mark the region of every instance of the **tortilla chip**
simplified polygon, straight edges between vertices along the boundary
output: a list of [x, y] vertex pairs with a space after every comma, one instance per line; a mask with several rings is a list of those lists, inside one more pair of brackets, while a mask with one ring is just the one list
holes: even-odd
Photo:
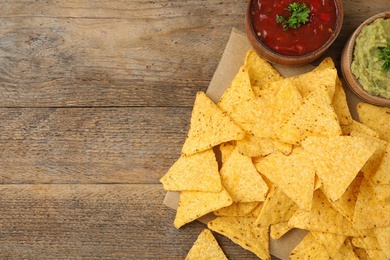
[[289, 256], [290, 256], [290, 260], [312, 259], [325, 260], [329, 260], [331, 259], [326, 250], [314, 237], [310, 231], [304, 238], [292, 251]]
[[307, 136], [337, 136], [342, 134], [341, 129], [336, 115], [330, 101], [325, 88], [319, 88], [304, 97], [303, 102], [296, 112], [293, 113], [282, 126], [277, 134], [279, 139], [283, 142], [299, 145]]
[[340, 125], [348, 125], [352, 124], [353, 120], [348, 105], [345, 92], [343, 88], [341, 80], [337, 77], [336, 76], [335, 92], [332, 100], [332, 104], [338, 119]]
[[262, 89], [266, 84], [275, 80], [281, 79], [282, 77], [278, 71], [272, 67], [270, 63], [265, 60], [257, 55], [257, 53], [253, 50], [249, 50], [246, 55], [244, 64], [248, 69], [249, 76], [251, 81], [251, 85], [254, 86], [254, 90], [258, 89]]
[[357, 104], [357, 112], [359, 117], [359, 121], [374, 130], [379, 133], [380, 138], [390, 143], [390, 108], [381, 107], [362, 102]]
[[227, 207], [222, 208], [214, 211], [215, 216], [245, 216], [252, 212], [258, 205], [261, 202], [236, 202], [238, 203], [234, 203]]
[[265, 201], [258, 217], [254, 223], [259, 226], [265, 227], [276, 224], [282, 222], [288, 221], [290, 218], [298, 208], [296, 204], [283, 192], [281, 190], [277, 185], [272, 186], [268, 195]]
[[344, 242], [347, 237], [348, 236], [338, 234], [319, 232], [312, 231], [311, 233], [320, 244], [325, 248], [328, 255], [332, 258], [336, 256], [344, 244]]
[[226, 190], [222, 189], [219, 193], [206, 192], [188, 191], [184, 191], [180, 192], [180, 199], [175, 218], [174, 223], [174, 227], [178, 228], [203, 216], [220, 208], [228, 206], [232, 204], [232, 199]]
[[325, 196], [321, 190], [317, 190], [314, 192], [312, 209], [309, 211], [299, 210], [291, 217], [289, 221], [289, 225], [296, 228], [305, 229], [314, 231], [339, 234], [349, 236], [359, 236], [358, 232], [353, 228], [352, 223], [348, 220], [332, 207]]
[[264, 111], [263, 104], [255, 95], [252, 89], [247, 67], [243, 65], [229, 86], [223, 94], [220, 100], [217, 105], [221, 110], [226, 112], [229, 117], [242, 129], [248, 133], [257, 119]]
[[330, 137], [308, 137], [301, 143], [304, 148], [310, 155], [311, 160], [315, 163], [316, 173], [321, 180], [323, 189], [328, 198], [334, 201], [338, 200], [343, 194], [366, 162], [375, 151], [376, 150], [376, 146], [367, 141], [366, 138], [346, 136], [332, 136]]
[[280, 80], [272, 83], [278, 85], [279, 90], [266, 107], [264, 113], [261, 114], [256, 122], [250, 132], [257, 137], [263, 137], [276, 138], [276, 131], [280, 128], [282, 124], [302, 103], [302, 98], [300, 94], [294, 85], [288, 80]]
[[367, 250], [369, 249], [365, 250], [370, 258], [370, 259], [381, 260], [388, 260], [388, 256], [387, 258], [386, 255], [382, 252], [384, 251], [378, 250]]
[[375, 195], [372, 187], [370, 183], [365, 179], [363, 179], [360, 188], [355, 208], [353, 223], [354, 227], [358, 229], [366, 229], [382, 227], [386, 227], [390, 226], [390, 203], [385, 200], [378, 200]]
[[164, 176], [160, 180], [163, 185], [165, 190], [176, 191], [190, 190], [191, 191], [221, 192], [222, 186], [218, 166], [215, 155], [212, 149], [208, 149], [208, 150], [188, 156], [183, 155], [178, 159]]
[[192, 113], [190, 127], [187, 138], [182, 148], [182, 154], [189, 155], [206, 150], [227, 141], [243, 139], [245, 135], [244, 131], [240, 128], [221, 110], [208, 98], [204, 92], [198, 92], [194, 105]]
[[231, 196], [234, 202], [255, 202], [264, 201], [266, 194], [268, 190], [268, 186], [257, 171], [255, 167], [252, 162], [251, 158], [241, 154], [236, 148], [223, 165], [220, 171], [220, 173], [222, 184]]
[[278, 140], [273, 139], [265, 137], [257, 137], [251, 134], [247, 134], [244, 139], [237, 141], [237, 147], [240, 152], [247, 156], [252, 157], [266, 156], [267, 155], [278, 150], [285, 154], [289, 154], [292, 149], [292, 144], [283, 143]]
[[185, 258], [186, 260], [217, 259], [226, 260], [228, 259], [222, 250], [215, 238], [210, 230], [206, 229], [204, 229], [200, 234]]
[[248, 217], [256, 217], [256, 219], [259, 215], [261, 211], [264, 204], [264, 202], [260, 202], [251, 212], [246, 215]]
[[227, 143], [222, 143], [219, 147], [219, 148], [221, 155], [221, 160], [222, 164], [225, 163], [226, 160], [230, 155], [236, 147], [236, 146], [237, 145], [232, 142], [225, 142]]
[[353, 247], [349, 239], [345, 239], [343, 246], [341, 247], [339, 251], [332, 259], [335, 260], [346, 260], [344, 259], [353, 260], [359, 260], [359, 258], [355, 253], [353, 250]]
[[315, 173], [314, 165], [308, 159], [309, 154], [301, 149], [295, 148], [297, 149], [293, 149], [292, 154], [287, 156], [279, 152], [275, 152], [262, 159], [257, 160], [255, 165], [257, 170], [281, 188], [282, 191], [289, 197], [302, 209], [309, 210], [311, 207], [312, 197], [314, 189]]
[[379, 201], [383, 201], [387, 200], [390, 204], [390, 184], [386, 184], [388, 185], [372, 185], [373, 191], [374, 191], [374, 195]]
[[377, 167], [375, 172], [371, 177], [371, 182], [375, 184], [380, 185], [390, 184], [390, 143], [388, 143], [385, 148], [385, 151], [379, 155], [378, 154], [378, 158], [376, 162]]
[[269, 231], [268, 227], [256, 227], [254, 224], [256, 217], [219, 217], [208, 223], [208, 228], [223, 235], [227, 237], [235, 243], [239, 245], [245, 249], [250, 251], [257, 255], [260, 259], [270, 259], [269, 246]]
[[289, 231], [293, 229], [293, 228], [288, 225], [288, 221], [283, 221], [285, 222], [281, 222], [271, 225], [270, 228], [270, 237], [275, 240], [280, 238], [284, 235]]
[[381, 248], [376, 237], [374, 236], [365, 236], [363, 237], [356, 237], [352, 238], [352, 244], [356, 247], [365, 249], [376, 250], [381, 250]]
[[377, 238], [377, 240], [382, 251], [386, 256], [389, 260], [390, 258], [390, 225], [389, 227], [381, 228], [376, 228], [375, 227], [374, 232]]
[[367, 126], [357, 121], [353, 120], [351, 124], [341, 126], [342, 131], [343, 135], [350, 135], [353, 133], [354, 136], [366, 136], [370, 137], [379, 138], [379, 134], [375, 131]]

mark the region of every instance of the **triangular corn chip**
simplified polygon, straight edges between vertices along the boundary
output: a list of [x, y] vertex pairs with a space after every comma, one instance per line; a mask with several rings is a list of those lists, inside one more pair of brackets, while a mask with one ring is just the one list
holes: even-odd
[[289, 154], [292, 149], [292, 144], [283, 143], [278, 140], [266, 137], [257, 137], [248, 133], [242, 140], [237, 140], [237, 147], [239, 151], [245, 155], [250, 157], [254, 157], [265, 156], [272, 153], [276, 151], [280, 151], [285, 154]]
[[257, 255], [261, 259], [265, 260], [270, 259], [269, 248], [269, 231], [268, 227], [258, 227], [254, 226], [255, 217], [218, 217], [208, 223], [208, 228], [223, 235], [227, 237], [235, 243]]
[[276, 240], [280, 238], [284, 235], [289, 231], [293, 229], [293, 228], [288, 225], [288, 221], [283, 221], [285, 222], [281, 222], [271, 225], [270, 228], [270, 236], [271, 238]]
[[203, 216], [220, 208], [228, 206], [232, 204], [232, 199], [225, 189], [223, 189], [218, 193], [206, 192], [188, 191], [184, 191], [180, 192], [180, 199], [175, 218], [174, 223], [174, 227], [178, 228]]
[[227, 207], [222, 208], [214, 211], [215, 216], [245, 216], [252, 212], [258, 205], [261, 202], [236, 202], [238, 203], [234, 203]]
[[377, 240], [381, 249], [388, 259], [390, 259], [390, 225], [389, 227], [381, 228], [376, 228], [375, 227], [374, 232], [377, 238]]
[[336, 80], [335, 91], [332, 101], [332, 104], [339, 121], [340, 125], [350, 125], [353, 121], [348, 105], [345, 92], [343, 88], [343, 86], [341, 81], [337, 76]]
[[355, 247], [372, 250], [381, 250], [381, 248], [377, 239], [375, 236], [361, 236], [357, 237], [353, 237], [352, 239], [352, 243]]
[[176, 191], [190, 190], [191, 191], [221, 192], [222, 187], [218, 167], [218, 163], [212, 149], [208, 149], [208, 150], [188, 156], [183, 155], [178, 159], [164, 176], [160, 180], [163, 185], [165, 190]]
[[321, 190], [317, 190], [314, 192], [312, 209], [309, 211], [299, 210], [291, 217], [289, 221], [289, 225], [296, 228], [305, 229], [313, 231], [332, 233], [344, 235], [349, 236], [358, 236], [358, 232], [352, 227], [352, 223], [348, 220], [332, 207], [325, 196]]
[[301, 149], [297, 148], [292, 151], [292, 154], [287, 156], [279, 152], [275, 152], [261, 159], [257, 160], [255, 165], [257, 170], [281, 188], [282, 191], [289, 197], [302, 209], [308, 210], [311, 208], [312, 196], [314, 190], [315, 172], [314, 166], [308, 159], [308, 154]]
[[185, 258], [187, 260], [206, 260], [217, 259], [226, 260], [228, 259], [222, 250], [215, 238], [210, 230], [206, 229], [204, 229], [200, 234]]
[[369, 127], [379, 133], [380, 138], [390, 143], [390, 108], [376, 106], [371, 104], [365, 103], [359, 103], [357, 106], [357, 112], [359, 117], [359, 121], [365, 125]]
[[378, 185], [390, 184], [390, 143], [388, 143], [382, 157], [379, 159], [378, 157], [378, 161], [380, 160], [378, 167], [375, 172], [371, 177], [370, 181], [375, 184]]
[[244, 131], [240, 128], [221, 110], [208, 98], [204, 92], [198, 92], [192, 112], [190, 127], [187, 138], [182, 148], [182, 154], [189, 155], [206, 150], [227, 141], [243, 139], [245, 135]]
[[268, 190], [268, 186], [257, 171], [250, 157], [243, 155], [236, 149], [235, 149], [223, 165], [220, 171], [221, 178], [222, 184], [233, 199], [234, 202], [255, 202], [264, 201], [266, 194]]
[[299, 244], [294, 248], [290, 254], [290, 260], [312, 259], [321, 260], [329, 260], [331, 259], [326, 250], [322, 245], [322, 244], [317, 241], [316, 240], [314, 236], [309, 232]]
[[326, 250], [329, 256], [332, 258], [337, 255], [340, 249], [344, 244], [344, 242], [347, 237], [348, 236], [337, 234], [330, 233], [313, 231], [311, 232], [315, 238]]
[[328, 198], [334, 201], [338, 200], [340, 198], [366, 162], [375, 151], [377, 147], [365, 139], [360, 137], [342, 136], [320, 137], [314, 137], [312, 136], [305, 139], [302, 143], [302, 145], [309, 154], [311, 159], [315, 164], [317, 174], [321, 181], [323, 189]]
[[353, 249], [353, 247], [350, 240], [349, 239], [345, 239], [343, 246], [341, 247], [339, 251], [332, 259], [333, 260], [359, 260], [359, 258], [355, 253]]

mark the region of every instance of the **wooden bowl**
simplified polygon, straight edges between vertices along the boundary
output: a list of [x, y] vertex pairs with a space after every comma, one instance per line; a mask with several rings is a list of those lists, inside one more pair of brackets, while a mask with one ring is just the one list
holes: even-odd
[[362, 23], [354, 32], [350, 37], [344, 47], [341, 58], [341, 69], [343, 77], [350, 88], [358, 97], [367, 102], [375, 105], [384, 106], [390, 106], [390, 100], [382, 97], [372, 95], [364, 90], [363, 88], [352, 72], [351, 69], [351, 65], [353, 58], [353, 53], [356, 39], [360, 32], [364, 26], [369, 24], [379, 18], [390, 18], [390, 12], [384, 12], [375, 15], [369, 18]]
[[314, 51], [310, 53], [302, 55], [289, 55], [281, 54], [273, 50], [267, 46], [261, 41], [256, 32], [253, 25], [251, 15], [251, 8], [252, 2], [257, 0], [248, 0], [245, 18], [245, 30], [249, 41], [256, 52], [260, 56], [266, 60], [271, 63], [276, 64], [287, 66], [299, 66], [307, 64], [315, 60], [321, 56], [330, 46], [335, 40], [338, 36], [342, 27], [343, 21], [344, 12], [343, 7], [342, 0], [334, 0], [336, 9], [336, 22], [335, 27], [330, 37], [321, 47]]

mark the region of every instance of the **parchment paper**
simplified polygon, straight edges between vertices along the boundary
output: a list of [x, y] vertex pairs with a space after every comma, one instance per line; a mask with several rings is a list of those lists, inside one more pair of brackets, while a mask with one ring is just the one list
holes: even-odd
[[[245, 34], [234, 28], [233, 28], [230, 36], [218, 66], [208, 87], [206, 93], [216, 104], [243, 64], [247, 52], [251, 47]], [[274, 240], [270, 237], [270, 254], [284, 260], [289, 260], [289, 254], [308, 232], [304, 230], [293, 229], [278, 240]], [[305, 73], [313, 69], [314, 65], [308, 65], [297, 67], [288, 67], [272, 65], [278, 70], [280, 74], [286, 77], [289, 77]], [[344, 88], [351, 113], [353, 118], [357, 121], [356, 104], [362, 100], [357, 97], [348, 89]], [[179, 202], [180, 192], [167, 192], [163, 204], [171, 208], [176, 210]], [[206, 223], [215, 218], [214, 214], [209, 214], [197, 220]]]

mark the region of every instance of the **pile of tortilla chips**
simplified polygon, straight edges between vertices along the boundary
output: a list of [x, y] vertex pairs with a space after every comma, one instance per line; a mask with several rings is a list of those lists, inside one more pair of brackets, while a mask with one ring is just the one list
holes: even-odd
[[[216, 218], [208, 223], [208, 229], [226, 236], [237, 244], [252, 252], [261, 259], [270, 259], [269, 238], [278, 239], [294, 228], [308, 230], [307, 235], [290, 254], [290, 259], [390, 259], [390, 145], [390, 109], [378, 107], [365, 103], [358, 103], [359, 122], [351, 117], [342, 85], [332, 60], [327, 58], [311, 72], [294, 77], [284, 78], [276, 70], [253, 51], [249, 51], [243, 65], [217, 104], [213, 103], [202, 91], [198, 93], [194, 104], [188, 136], [183, 146], [181, 156], [161, 179], [165, 189], [169, 191], [180, 191], [180, 200], [173, 226], [178, 228], [207, 214], [213, 213]], [[197, 258], [197, 253], [224, 256], [217, 243], [209, 247], [210, 233], [205, 243], [203, 233], [189, 253], [188, 259]]]

